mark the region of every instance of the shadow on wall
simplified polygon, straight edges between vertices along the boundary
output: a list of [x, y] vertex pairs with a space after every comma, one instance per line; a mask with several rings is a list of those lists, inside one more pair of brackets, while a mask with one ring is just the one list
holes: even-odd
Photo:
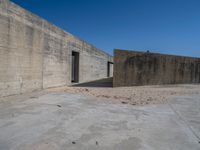
[[108, 87], [113, 87], [113, 78], [111, 77], [109, 78], [107, 78], [93, 81], [79, 84], [71, 85], [74, 87], [105, 87], [103, 88]]

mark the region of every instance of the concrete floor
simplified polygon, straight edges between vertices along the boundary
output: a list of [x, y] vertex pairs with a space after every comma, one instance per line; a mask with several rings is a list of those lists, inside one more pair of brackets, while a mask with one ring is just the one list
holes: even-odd
[[103, 100], [97, 100], [79, 95], [64, 93], [33, 93], [30, 94], [5, 98], [0, 101], [0, 150], [85, 150], [200, 150], [200, 95], [195, 95], [175, 98], [170, 100], [169, 104], [160, 105], [136, 106], [121, 104], [116, 104]]

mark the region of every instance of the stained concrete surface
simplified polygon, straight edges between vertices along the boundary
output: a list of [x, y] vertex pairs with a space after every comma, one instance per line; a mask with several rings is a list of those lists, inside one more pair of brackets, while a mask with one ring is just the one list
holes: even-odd
[[0, 150], [67, 150], [151, 150], [199, 150], [200, 148], [199, 138], [200, 134], [200, 95], [190, 95], [183, 97], [176, 97], [170, 100], [168, 104], [141, 106], [136, 106], [120, 104], [116, 104], [103, 100], [97, 100], [93, 98], [76, 94], [62, 93], [45, 93], [42, 92], [38, 93], [33, 93], [24, 95], [5, 98], [0, 100]]
[[174, 84], [189, 84], [200, 83], [200, 58], [171, 55], [169, 55], [156, 53], [144, 52], [133, 51], [121, 50], [116, 49], [114, 52], [114, 65], [113, 86], [116, 87], [124, 86], [147, 85], [153, 85]]

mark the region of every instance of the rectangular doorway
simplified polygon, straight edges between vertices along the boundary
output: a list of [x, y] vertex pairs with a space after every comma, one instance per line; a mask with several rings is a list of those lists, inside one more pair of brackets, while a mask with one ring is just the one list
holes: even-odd
[[113, 63], [111, 62], [107, 62], [107, 77], [112, 77], [113, 75]]
[[72, 64], [71, 68], [72, 66], [71, 73], [71, 82], [76, 83], [80, 82], [79, 81], [79, 53], [74, 51], [72, 51]]

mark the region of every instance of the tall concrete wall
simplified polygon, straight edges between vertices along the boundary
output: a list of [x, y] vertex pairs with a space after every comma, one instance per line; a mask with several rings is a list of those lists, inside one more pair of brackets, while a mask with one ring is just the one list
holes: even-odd
[[8, 0], [0, 0], [0, 97], [10, 95], [23, 93], [45, 88], [67, 85], [71, 85], [71, 71], [72, 51], [80, 52], [79, 82], [83, 82], [90, 81], [107, 77], [107, 62], [112, 61], [112, 57], [106, 53], [83, 41], [51, 24], [37, 16], [29, 12]]
[[178, 56], [166, 55], [151, 53], [138, 52], [134, 51], [114, 50], [114, 76], [113, 81], [114, 87], [123, 86], [146, 85], [170, 84], [195, 83], [200, 83], [200, 58], [195, 58]]

